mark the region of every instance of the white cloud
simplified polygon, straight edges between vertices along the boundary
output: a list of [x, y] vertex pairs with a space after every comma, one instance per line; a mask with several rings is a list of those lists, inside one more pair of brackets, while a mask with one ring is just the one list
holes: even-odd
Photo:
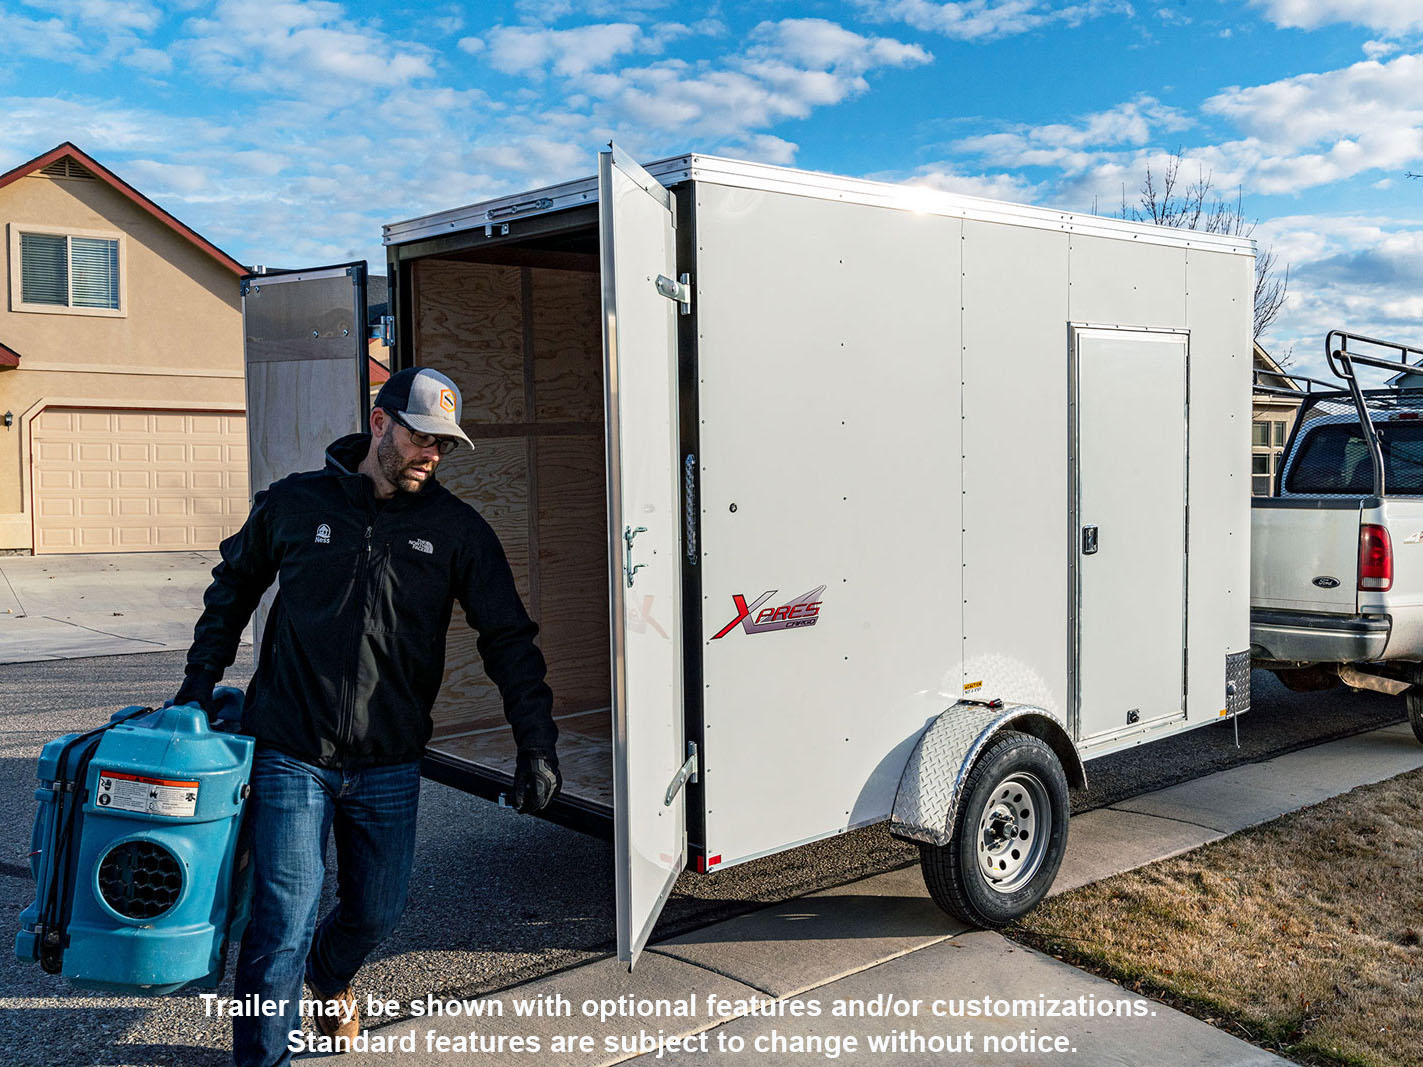
[[868, 90], [866, 75], [877, 69], [918, 65], [932, 58], [921, 47], [886, 38], [861, 36], [827, 20], [791, 19], [760, 24], [748, 34], [742, 53], [694, 64], [677, 58], [611, 72], [591, 71], [570, 79], [571, 88], [589, 97], [591, 113], [618, 133], [621, 141], [655, 140], [662, 134], [675, 133], [681, 146], [691, 140], [741, 142], [786, 119], [804, 118], [818, 107], [834, 105]]
[[740, 159], [779, 165], [788, 165], [794, 162], [799, 147], [794, 143], [770, 134], [754, 134], [735, 141], [713, 147], [713, 154], [725, 155]]
[[1251, 0], [1252, 6], [1261, 9], [1277, 26], [1306, 29], [1314, 29], [1325, 24], [1344, 22], [1362, 26], [1385, 33], [1400, 34], [1423, 29], [1423, 6], [1416, 0]]
[[1221, 145], [1220, 151], [1236, 170], [1249, 175], [1249, 185], [1263, 193], [1294, 192], [1374, 170], [1401, 170], [1423, 158], [1423, 55], [1403, 55], [1385, 63], [1366, 60], [1346, 68], [1319, 74], [1303, 74], [1259, 86], [1229, 88], [1204, 102], [1203, 112], [1227, 119], [1246, 135], [1242, 140]]
[[678, 26], [650, 33], [634, 23], [592, 24], [565, 30], [536, 27], [499, 27], [486, 34], [489, 64], [502, 72], [514, 74], [539, 74], [551, 67], [554, 73], [566, 77], [609, 66], [622, 54], [661, 52], [667, 40], [686, 33], [685, 28]]
[[516, 7], [520, 14], [539, 23], [548, 24], [570, 15], [577, 14], [592, 18], [612, 18], [629, 19], [638, 15], [663, 9], [670, 5], [671, 0], [518, 0]]
[[188, 38], [176, 46], [200, 73], [229, 87], [251, 90], [330, 93], [336, 84], [348, 89], [401, 87], [434, 74], [432, 54], [420, 45], [394, 40], [379, 30], [352, 18], [341, 4], [324, 0], [269, 0], [259, 5], [243, 0], [218, 0], [211, 17], [192, 19], [187, 25]]
[[1089, 0], [1064, 6], [1055, 6], [1042, 0], [960, 0], [956, 2], [937, 2], [933, 0], [854, 0], [857, 6], [873, 19], [901, 21], [919, 30], [937, 33], [959, 40], [989, 40], [1029, 32], [1053, 25], [1077, 26], [1090, 19], [1112, 14], [1132, 15], [1134, 9], [1124, 0]]
[[156, 75], [166, 74], [173, 69], [172, 59], [166, 52], [156, 49], [144, 47], [136, 47], [122, 56], [122, 62], [146, 73]]
[[1416, 223], [1369, 216], [1296, 215], [1261, 222], [1255, 235], [1262, 245], [1273, 247], [1279, 262], [1291, 265], [1289, 300], [1272, 330], [1266, 347], [1279, 352], [1294, 346], [1298, 371], [1326, 377], [1321, 347], [1327, 330], [1340, 329], [1416, 344], [1423, 306], [1423, 229]]
[[157, 5], [146, 0], [23, 0], [30, 7], [50, 11], [55, 14], [113, 32], [151, 33], [162, 21], [162, 11]]
[[161, 199], [174, 194], [188, 196], [207, 191], [215, 177], [207, 168], [195, 165], [169, 163], [146, 159], [130, 160], [124, 164], [125, 179], [152, 198]]
[[1400, 45], [1395, 42], [1370, 40], [1365, 42], [1362, 48], [1365, 55], [1368, 59], [1375, 60], [1383, 58], [1400, 51]]
[[55, 59], [68, 59], [83, 48], [83, 42], [58, 19], [36, 20], [0, 10], [0, 39], [5, 42], [7, 52], [11, 57], [24, 56]]
[[1169, 25], [1183, 26], [1191, 24], [1193, 20], [1182, 11], [1173, 8], [1163, 7], [1154, 12], [1159, 20]]
[[910, 180], [913, 184], [953, 193], [1021, 203], [1036, 203], [1042, 198], [1043, 189], [1028, 182], [1016, 175], [1005, 173], [967, 173], [952, 163], [938, 162], [918, 168]]
[[1018, 126], [1000, 132], [963, 138], [952, 146], [956, 151], [980, 157], [991, 166], [1055, 166], [1067, 172], [1085, 171], [1101, 158], [1100, 148], [1120, 146], [1144, 146], [1160, 132], [1171, 132], [1187, 128], [1189, 121], [1183, 113], [1149, 96], [1142, 95], [1133, 100], [1102, 112], [1088, 115], [1072, 124], [1050, 124], [1036, 127]]

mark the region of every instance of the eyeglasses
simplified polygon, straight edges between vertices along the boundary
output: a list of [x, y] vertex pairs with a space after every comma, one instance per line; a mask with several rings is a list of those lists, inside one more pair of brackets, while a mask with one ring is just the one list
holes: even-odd
[[422, 449], [435, 446], [441, 456], [447, 455], [457, 447], [458, 442], [455, 438], [437, 436], [417, 431], [397, 412], [385, 409], [396, 423], [405, 428], [413, 444]]

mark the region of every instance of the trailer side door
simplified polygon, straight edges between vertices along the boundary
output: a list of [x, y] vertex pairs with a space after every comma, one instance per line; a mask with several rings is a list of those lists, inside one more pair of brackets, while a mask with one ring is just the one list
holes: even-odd
[[679, 511], [676, 328], [677, 304], [659, 291], [658, 282], [676, 278], [673, 202], [669, 191], [614, 147], [599, 157], [599, 231], [603, 300], [609, 526], [611, 542], [610, 581], [617, 925], [619, 959], [633, 965], [686, 861], [685, 792], [668, 793], [685, 760], [680, 625]]
[[1074, 330], [1073, 375], [1073, 546], [1075, 573], [1075, 721], [1078, 744], [1092, 745], [1185, 717], [1185, 688], [1187, 464], [1188, 337], [1182, 333], [1105, 328]]

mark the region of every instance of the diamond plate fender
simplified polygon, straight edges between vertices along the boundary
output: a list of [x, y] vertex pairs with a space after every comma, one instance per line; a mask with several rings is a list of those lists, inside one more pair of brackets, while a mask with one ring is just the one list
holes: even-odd
[[919, 739], [902, 774], [890, 819], [890, 834], [903, 839], [941, 846], [950, 843], [952, 825], [968, 774], [979, 753], [1002, 731], [1009, 729], [1037, 736], [1049, 744], [1060, 758], [1070, 786], [1083, 789], [1086, 784], [1085, 768], [1066, 728], [1056, 716], [1041, 707], [1021, 704], [1006, 704], [996, 709], [973, 704], [955, 704], [928, 726]]
[[1226, 658], [1226, 709], [1228, 714], [1232, 716], [1244, 713], [1250, 709], [1251, 699], [1251, 671], [1250, 652], [1246, 651], [1228, 654]]

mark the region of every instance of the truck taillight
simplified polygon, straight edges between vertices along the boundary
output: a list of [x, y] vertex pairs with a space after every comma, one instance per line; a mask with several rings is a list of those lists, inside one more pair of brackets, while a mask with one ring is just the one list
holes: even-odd
[[1386, 591], [1391, 588], [1393, 577], [1393, 557], [1390, 538], [1387, 529], [1380, 525], [1365, 524], [1361, 528], [1360, 541], [1358, 591]]

